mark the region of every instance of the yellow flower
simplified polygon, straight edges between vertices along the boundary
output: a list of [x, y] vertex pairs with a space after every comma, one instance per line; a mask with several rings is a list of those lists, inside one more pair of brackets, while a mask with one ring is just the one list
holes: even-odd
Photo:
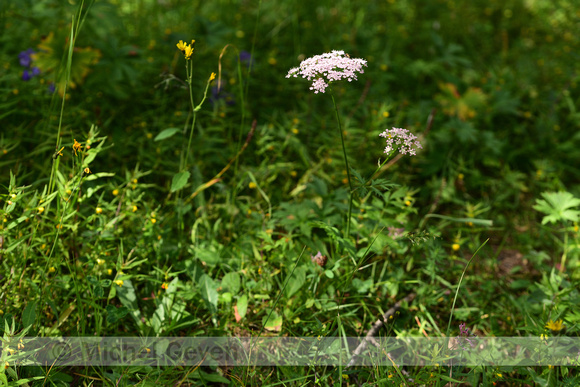
[[15, 194], [11, 194], [11, 197], [13, 200], [17, 198], [17, 195]]
[[96, 260], [98, 265], [103, 265], [105, 262], [105, 260], [99, 259]]
[[187, 46], [188, 46], [186, 42], [185, 44], [181, 39], [178, 44], [177, 42], [177, 47], [180, 51], [184, 52]]
[[90, 169], [87, 167], [85, 168], [84, 169], [84, 173], [89, 174], [91, 173]]
[[212, 72], [209, 79], [209, 82], [213, 81], [216, 77], [216, 73]]
[[292, 131], [294, 134], [298, 134], [299, 132], [300, 131], [296, 128], [293, 128]]
[[119, 192], [117, 189], [114, 189], [112, 192], [113, 195], [116, 196], [120, 193]]
[[157, 220], [154, 218], [152, 218], [150, 219], [151, 223], [155, 224]]
[[103, 208], [97, 207], [95, 211], [96, 211], [97, 214], [101, 214], [103, 210], [101, 209]]
[[112, 269], [108, 269], [107, 272], [108, 275], [112, 275]]
[[117, 280], [115, 281], [114, 281], [116, 285], [119, 285], [117, 286], [122, 287], [124, 283], [124, 281], [122, 280]]
[[75, 139], [74, 138], [73, 149], [75, 156], [77, 155], [77, 151], [81, 151], [82, 149], [82, 147], [80, 143]]
[[460, 249], [460, 245], [458, 243], [454, 243], [452, 246], [452, 248], [455, 252], [456, 251]]
[[54, 267], [50, 267], [48, 271], [50, 272], [48, 273], [54, 273], [55, 272], [55, 268]]
[[388, 113], [390, 112], [386, 111], [382, 113], [382, 114], [384, 118], [388, 118], [390, 114]]
[[133, 205], [132, 208], [132, 212], [136, 212], [138, 208], [136, 207], [138, 206]]
[[563, 323], [562, 319], [559, 319], [555, 321], [549, 320], [545, 327], [546, 328], [552, 331], [561, 331], [565, 327]]
[[252, 182], [249, 183], [249, 188], [251, 189], [255, 189], [257, 187], [256, 183]]
[[163, 284], [162, 282], [161, 288], [165, 290], [168, 288], [168, 284], [164, 282]]
[[190, 59], [192, 54], [194, 50], [194, 48], [193, 47], [188, 45], [185, 49], [184, 54], [185, 59], [188, 60]]

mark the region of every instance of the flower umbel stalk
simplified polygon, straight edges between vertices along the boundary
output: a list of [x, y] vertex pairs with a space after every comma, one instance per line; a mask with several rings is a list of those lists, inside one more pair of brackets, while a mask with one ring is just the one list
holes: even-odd
[[353, 192], [349, 166], [344, 139], [343, 129], [342, 128], [340, 119], [337, 105], [335, 101], [334, 95], [330, 89], [330, 94], [334, 105], [338, 127], [340, 134], [344, 159], [347, 173], [347, 177], [349, 186], [349, 208], [347, 218], [347, 230], [346, 235], [350, 235], [350, 222], [352, 210]]

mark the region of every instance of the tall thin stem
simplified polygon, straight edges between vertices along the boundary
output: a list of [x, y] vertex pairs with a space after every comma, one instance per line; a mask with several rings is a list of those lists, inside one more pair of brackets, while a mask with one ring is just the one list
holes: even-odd
[[350, 235], [350, 222], [352, 209], [353, 191], [350, 174], [350, 170], [346, 151], [343, 132], [340, 119], [337, 105], [332, 91], [330, 91], [330, 95], [331, 95], [335, 110], [337, 122], [338, 122], [338, 128], [340, 133], [343, 152], [346, 167], [347, 175], [349, 186], [349, 207], [347, 219], [347, 229], [346, 236]]

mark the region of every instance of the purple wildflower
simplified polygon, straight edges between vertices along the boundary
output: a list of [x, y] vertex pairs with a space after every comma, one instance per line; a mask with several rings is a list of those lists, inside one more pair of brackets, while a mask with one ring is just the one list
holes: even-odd
[[389, 225], [388, 230], [388, 234], [391, 238], [396, 239], [403, 235], [405, 231], [405, 229], [404, 228], [390, 227]]
[[346, 79], [350, 82], [357, 79], [357, 72], [364, 73], [363, 66], [367, 66], [367, 61], [362, 59], [355, 59], [351, 58], [343, 51], [334, 51], [309, 58], [301, 62], [299, 67], [291, 69], [287, 74], [286, 78], [302, 76], [301, 77], [313, 82], [309, 90], [314, 90], [314, 93], [324, 93], [331, 82]]
[[241, 51], [239, 57], [240, 61], [248, 66], [248, 68], [252, 67], [254, 61], [250, 53], [246, 51]]
[[32, 77], [32, 76], [28, 70], [24, 70], [22, 76], [22, 80], [25, 81], [29, 81]]
[[235, 101], [233, 96], [222, 88], [218, 90], [218, 86], [213, 86], [211, 89], [211, 94], [209, 98], [211, 103], [214, 105], [219, 101], [221, 100], [225, 100], [226, 105], [231, 106], [231, 105], [235, 105]]
[[384, 153], [389, 153], [397, 149], [403, 154], [416, 155], [416, 149], [422, 149], [422, 147], [416, 136], [414, 135], [406, 129], [398, 128], [393, 128], [391, 129], [387, 129], [378, 135], [386, 138], [387, 145], [385, 149]]
[[457, 337], [459, 341], [459, 345], [465, 350], [467, 349], [465, 344], [468, 343], [471, 348], [475, 347], [475, 345], [473, 341], [474, 340], [469, 338], [471, 337], [475, 337], [475, 335], [471, 333], [470, 334], [469, 328], [466, 328], [466, 325], [467, 324], [463, 323], [459, 325], [460, 331], [460, 333], [458, 337]]
[[18, 56], [20, 65], [24, 67], [29, 67], [32, 61], [31, 55], [35, 53], [36, 52], [32, 49], [30, 48], [26, 50], [21, 52], [20, 52]]
[[41, 72], [39, 68], [35, 66], [35, 67], [32, 68], [32, 76], [35, 76], [40, 75]]
[[52, 83], [48, 86], [48, 92], [52, 94], [53, 93], [55, 92], [56, 88], [55, 89], [55, 85], [56, 84]]

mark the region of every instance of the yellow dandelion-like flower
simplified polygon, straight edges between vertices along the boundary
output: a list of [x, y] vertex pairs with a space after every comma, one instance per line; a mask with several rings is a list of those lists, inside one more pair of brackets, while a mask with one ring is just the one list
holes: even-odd
[[181, 40], [176, 44], [178, 45], [176, 45], [179, 50], [183, 52], [184, 52], [186, 48], [188, 45], [189, 44], [185, 43]]
[[552, 331], [561, 331], [565, 327], [562, 319], [555, 320], [557, 321], [549, 320], [547, 324], [546, 322], [545, 328], [546, 328]]
[[112, 275], [112, 269], [108, 269], [107, 272], [108, 275]]
[[292, 131], [293, 134], [298, 134], [299, 132], [300, 131], [296, 128], [293, 128]]
[[157, 220], [155, 218], [151, 218], [150, 220], [152, 224], [155, 224]]
[[406, 206], [410, 206], [411, 205], [411, 201], [410, 200], [406, 200], [405, 203]]
[[124, 283], [124, 281], [122, 280], [117, 280], [113, 282], [120, 287], [122, 287]]
[[382, 114], [384, 118], [388, 118], [390, 115], [391, 114], [387, 111], [383, 112]]
[[216, 77], [216, 73], [212, 72], [209, 79], [209, 82], [213, 81]]
[[249, 188], [251, 189], [255, 189], [257, 187], [256, 183], [252, 182], [249, 183]]
[[137, 184], [138, 182], [138, 178], [137, 180], [136, 178], [132, 180], [133, 185], [134, 184]]
[[292, 177], [296, 177], [297, 176], [297, 172], [295, 171], [291, 171], [290, 174]]
[[105, 262], [105, 260], [99, 259], [96, 260], [98, 265], [103, 265]]
[[460, 249], [460, 245], [458, 243], [454, 243], [452, 246], [452, 248], [454, 251], [458, 251]]
[[101, 214], [103, 210], [101, 209], [103, 208], [97, 207], [95, 211], [97, 214]]
[[50, 267], [48, 271], [50, 273], [54, 273], [56, 271], [54, 267]]
[[132, 212], [136, 212], [138, 208], [136, 205], [133, 205], [132, 208]]
[[185, 49], [184, 54], [185, 59], [188, 60], [190, 59], [192, 54], [194, 50], [194, 48], [193, 47], [188, 45]]
[[75, 156], [77, 155], [77, 151], [81, 151], [82, 149], [82, 145], [75, 139], [74, 138], [73, 149]]
[[116, 196], [120, 193], [119, 192], [118, 189], [114, 189], [112, 192], [113, 195]]

